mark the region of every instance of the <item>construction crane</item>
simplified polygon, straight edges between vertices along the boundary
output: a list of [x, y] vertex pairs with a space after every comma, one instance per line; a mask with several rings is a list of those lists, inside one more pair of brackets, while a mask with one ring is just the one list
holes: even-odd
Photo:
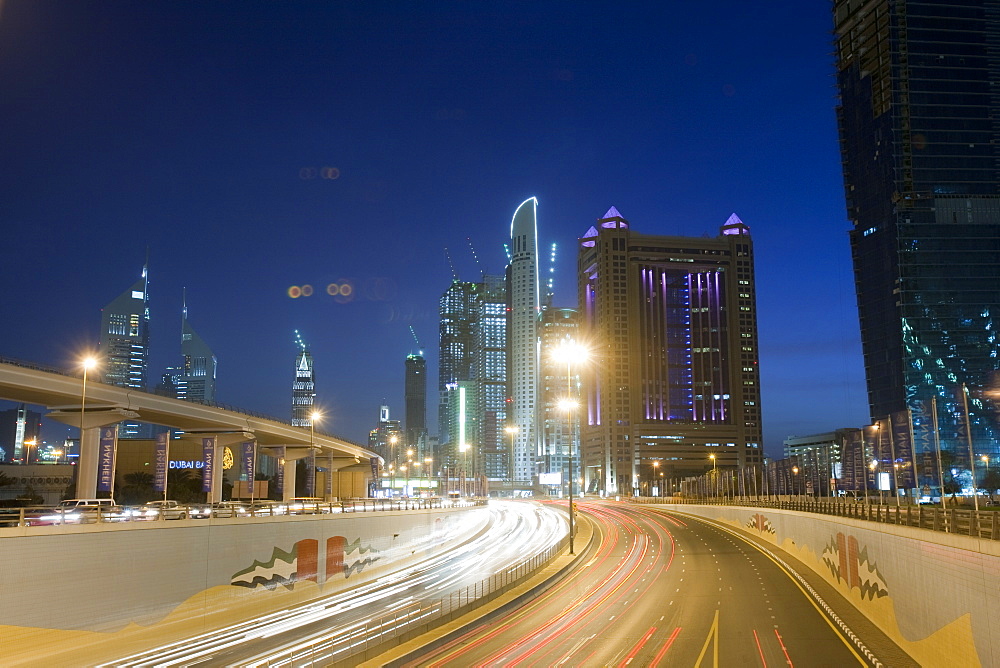
[[423, 356], [423, 350], [419, 340], [412, 325], [410, 325], [409, 330], [416, 344], [419, 355]]

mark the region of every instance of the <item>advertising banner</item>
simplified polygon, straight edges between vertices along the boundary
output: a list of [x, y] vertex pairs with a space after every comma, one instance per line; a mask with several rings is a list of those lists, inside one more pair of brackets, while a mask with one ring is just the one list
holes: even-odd
[[166, 490], [168, 465], [168, 453], [169, 431], [168, 432], [157, 434], [154, 449], [154, 479], [153, 490], [159, 492], [163, 492]]
[[202, 479], [202, 491], [207, 492], [211, 492], [215, 465], [215, 437], [202, 438], [203, 446], [203, 459], [204, 465], [202, 469], [203, 478]]
[[113, 484], [115, 451], [117, 435], [117, 425], [110, 425], [112, 426], [101, 427], [98, 454], [98, 482], [97, 491], [112, 492]]
[[278, 463], [277, 469], [275, 475], [275, 493], [280, 497], [284, 494], [284, 461], [285, 449], [283, 445], [282, 447], [277, 449]]
[[924, 401], [919, 404], [920, 408], [912, 413], [912, 425], [914, 441], [914, 455], [918, 465], [918, 486], [939, 487], [938, 469], [933, 430], [933, 419], [931, 401]]
[[250, 483], [254, 482], [255, 472], [256, 455], [255, 442], [249, 441], [241, 443], [241, 458], [243, 462], [243, 468], [245, 472], [246, 480]]
[[890, 434], [893, 440], [894, 454], [895, 459], [893, 463], [896, 473], [896, 485], [900, 488], [910, 489], [916, 486], [915, 470], [909, 410], [892, 412], [889, 417], [890, 426]]

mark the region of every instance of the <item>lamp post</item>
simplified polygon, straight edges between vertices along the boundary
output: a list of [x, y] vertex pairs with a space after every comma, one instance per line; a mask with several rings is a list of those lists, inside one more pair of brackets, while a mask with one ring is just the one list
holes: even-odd
[[34, 439], [24, 441], [25, 453], [23, 463], [27, 465], [30, 463], [30, 452], [31, 446], [36, 445], [37, 441]]
[[428, 493], [432, 498], [433, 494], [431, 481], [432, 471], [432, 467], [433, 457], [426, 457], [424, 461], [426, 465], [425, 469], [427, 473], [427, 481]]
[[[313, 411], [310, 415], [310, 443], [311, 471], [310, 475], [311, 481], [311, 496], [316, 496], [317, 492], [315, 487], [316, 479], [315, 435], [315, 423], [322, 418], [322, 414], [318, 411]], [[326, 473], [329, 477], [330, 472]], [[251, 485], [254, 483], [251, 480]]]
[[510, 436], [510, 447], [508, 455], [508, 479], [513, 482], [514, 478], [514, 458], [515, 438], [519, 430], [517, 426], [513, 425], [509, 425], [503, 429]]
[[717, 476], [716, 455], [710, 452], [709, 457], [712, 462], [712, 481], [713, 479], [712, 489], [713, 497], [717, 496]]
[[662, 490], [659, 489], [659, 485], [658, 470], [660, 463], [659, 461], [655, 461], [652, 463], [653, 469], [653, 481], [656, 486], [658, 492], [657, 496], [660, 496], [662, 494]]
[[573, 399], [572, 386], [572, 364], [585, 362], [589, 355], [587, 349], [571, 339], [566, 339], [553, 350], [552, 357], [557, 362], [565, 362], [566, 369], [567, 394], [565, 400], [560, 403], [566, 411], [567, 419], [567, 431], [570, 437], [570, 441], [568, 445], [569, 491], [569, 554], [574, 555], [574, 511], [573, 488], [575, 477], [573, 462], [573, 454], [572, 421], [573, 411], [578, 407], [578, 403]]
[[[80, 426], [78, 450], [78, 455], [83, 462], [83, 449], [84, 435], [86, 391], [88, 371], [96, 366], [97, 361], [94, 357], [88, 356], [82, 360], [83, 373], [82, 378], [80, 418]], [[80, 471], [75, 467], [73, 473], [74, 484], [78, 487], [80, 484]], [[69, 463], [70, 450], [67, 443], [66, 454]]]
[[792, 487], [793, 495], [798, 496], [798, 480], [799, 466], [792, 466], [793, 477], [793, 481]]

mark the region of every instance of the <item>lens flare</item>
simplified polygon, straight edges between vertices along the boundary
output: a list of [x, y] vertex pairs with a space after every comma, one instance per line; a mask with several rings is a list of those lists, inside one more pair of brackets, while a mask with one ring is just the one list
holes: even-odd
[[294, 285], [288, 288], [288, 296], [293, 299], [297, 298], [301, 296], [302, 292], [301, 288]]

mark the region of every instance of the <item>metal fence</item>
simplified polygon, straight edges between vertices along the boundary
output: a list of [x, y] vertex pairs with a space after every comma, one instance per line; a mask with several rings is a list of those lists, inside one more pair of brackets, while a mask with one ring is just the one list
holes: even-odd
[[672, 497], [631, 497], [628, 501], [640, 504], [686, 504], [740, 506], [789, 510], [835, 516], [894, 525], [907, 526], [992, 540], [1000, 540], [1000, 512], [920, 505], [889, 505], [844, 499], [826, 499], [792, 498], [785, 500], [759, 500], [750, 498], [722, 499], [691, 499]]
[[235, 506], [214, 506], [210, 504], [194, 504], [165, 509], [152, 514], [144, 513], [138, 509], [116, 506], [100, 508], [91, 507], [32, 507], [0, 509], [0, 527], [72, 526], [83, 524], [100, 524], [104, 523], [146, 525], [151, 522], [172, 521], [196, 521], [209, 518], [238, 519], [343, 513], [424, 510], [436, 508], [482, 506], [489, 502], [484, 498], [457, 500], [435, 498], [379, 499], [362, 498], [331, 502], [276, 502], [258, 506], [242, 508]]
[[307, 644], [298, 646], [293, 650], [279, 653], [265, 660], [249, 665], [258, 666], [352, 666], [376, 656], [441, 624], [452, 620], [497, 597], [546, 565], [563, 551], [568, 544], [568, 537], [563, 537], [559, 542], [509, 568], [452, 593], [446, 598], [421, 601], [357, 624], [349, 624]]

